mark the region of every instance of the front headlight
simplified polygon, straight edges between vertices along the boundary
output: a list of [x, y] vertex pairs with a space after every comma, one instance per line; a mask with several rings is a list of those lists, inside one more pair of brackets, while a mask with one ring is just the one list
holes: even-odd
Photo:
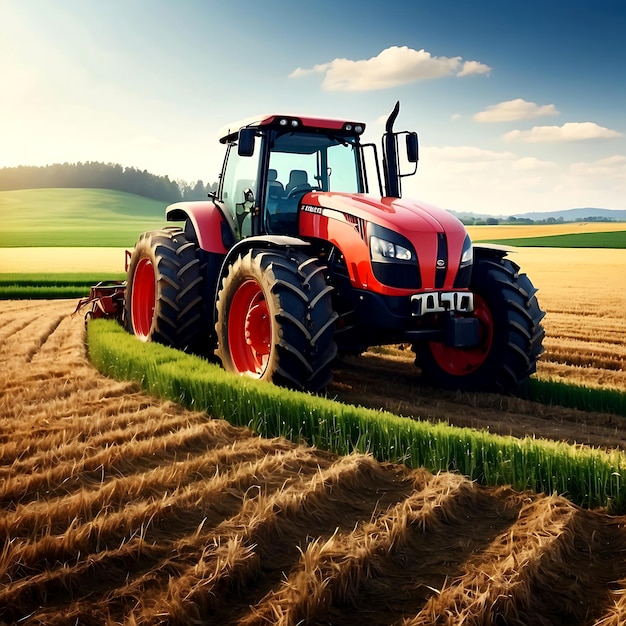
[[473, 249], [470, 237], [466, 235], [463, 246], [461, 258], [460, 263], [460, 268], [467, 267], [473, 263]]
[[407, 248], [400, 245], [375, 236], [370, 236], [370, 250], [372, 259], [375, 260], [394, 259], [404, 261], [409, 261], [413, 260], [413, 252]]

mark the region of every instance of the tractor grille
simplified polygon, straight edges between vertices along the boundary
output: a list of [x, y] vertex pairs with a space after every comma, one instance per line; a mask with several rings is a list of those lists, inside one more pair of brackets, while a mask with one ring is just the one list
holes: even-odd
[[447, 239], [445, 233], [438, 233], [438, 245], [436, 266], [435, 275], [435, 288], [441, 288], [444, 286], [447, 272], [448, 260], [448, 256]]
[[379, 262], [372, 262], [373, 273], [377, 280], [390, 287], [412, 289], [419, 289], [422, 285], [421, 278], [418, 265], [409, 263]]

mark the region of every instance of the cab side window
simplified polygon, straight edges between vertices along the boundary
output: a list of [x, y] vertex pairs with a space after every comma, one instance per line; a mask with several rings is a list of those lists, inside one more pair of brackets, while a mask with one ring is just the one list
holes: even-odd
[[251, 218], [250, 214], [244, 214], [245, 190], [250, 189], [256, 197], [258, 169], [259, 163], [259, 150], [252, 156], [239, 156], [236, 144], [231, 144], [229, 150], [227, 161], [222, 183], [221, 199], [229, 213], [232, 217], [239, 237], [249, 236], [251, 232]]

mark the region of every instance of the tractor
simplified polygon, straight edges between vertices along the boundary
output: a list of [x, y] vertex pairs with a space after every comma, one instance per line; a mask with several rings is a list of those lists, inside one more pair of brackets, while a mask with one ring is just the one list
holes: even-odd
[[399, 101], [387, 119], [380, 160], [376, 144], [363, 143], [364, 122], [285, 115], [265, 115], [233, 125], [222, 133], [225, 155], [217, 191], [203, 201], [174, 203], [166, 208], [167, 220], [178, 224], [141, 234], [128, 260], [122, 319], [127, 331], [142, 339], [217, 358], [227, 371], [313, 393], [324, 389], [331, 380], [333, 363], [338, 355], [360, 354], [372, 346], [392, 344], [411, 345], [426, 384], [452, 389], [513, 393], [536, 369], [544, 335], [535, 287], [502, 247], [473, 245], [463, 224], [449, 212], [424, 203], [401, 198], [402, 179], [415, 173], [418, 161], [418, 134], [392, 129], [399, 112]]

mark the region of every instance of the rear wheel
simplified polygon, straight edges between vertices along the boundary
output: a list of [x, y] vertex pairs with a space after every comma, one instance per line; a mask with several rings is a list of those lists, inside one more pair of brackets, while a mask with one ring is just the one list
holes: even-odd
[[536, 369], [537, 360], [543, 351], [542, 342], [545, 333], [540, 323], [545, 314], [540, 308], [535, 294], [536, 290], [526, 275], [519, 273], [519, 267], [507, 258], [495, 255], [475, 259], [470, 287], [474, 294], [474, 314], [479, 320], [479, 345], [472, 348], [453, 348], [441, 343], [416, 344], [413, 348], [417, 355], [416, 363], [422, 370], [423, 379], [436, 386], [474, 391], [492, 391], [506, 393], [515, 391]]
[[252, 249], [234, 260], [223, 279], [218, 293], [216, 331], [218, 346], [216, 352], [225, 370], [302, 390], [318, 391], [329, 383], [331, 378], [331, 364], [337, 352], [333, 336], [336, 313], [332, 310], [331, 297], [332, 288], [326, 284], [321, 265], [300, 251]]
[[155, 341], [175, 348], [192, 350], [197, 348], [202, 310], [202, 301], [200, 263], [196, 253], [196, 245], [190, 241], [180, 228], [174, 227], [142, 234], [133, 251], [128, 270], [125, 309], [125, 325], [128, 331], [144, 341]]

